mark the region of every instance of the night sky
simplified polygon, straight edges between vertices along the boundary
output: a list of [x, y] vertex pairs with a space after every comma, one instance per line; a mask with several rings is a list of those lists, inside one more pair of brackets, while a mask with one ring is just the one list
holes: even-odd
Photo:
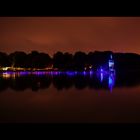
[[108, 51], [106, 50], [117, 52], [131, 52], [140, 54], [140, 17], [0, 17], [0, 51], [4, 52], [9, 53], [16, 51], [22, 51], [29, 52], [33, 50], [36, 50], [40, 52], [44, 52], [51, 55], [58, 51], [67, 52], [73, 53], [77, 51], [81, 51], [88, 52], [97, 50], [98, 51]]

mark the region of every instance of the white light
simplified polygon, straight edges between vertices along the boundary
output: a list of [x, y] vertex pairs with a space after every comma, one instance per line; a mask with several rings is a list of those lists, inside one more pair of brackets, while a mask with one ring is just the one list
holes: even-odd
[[9, 67], [3, 67], [2, 70], [7, 71]]
[[93, 66], [89, 66], [90, 70], [92, 67]]

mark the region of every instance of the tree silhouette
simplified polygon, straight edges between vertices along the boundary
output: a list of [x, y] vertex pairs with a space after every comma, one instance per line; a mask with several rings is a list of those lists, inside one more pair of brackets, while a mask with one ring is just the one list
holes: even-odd
[[80, 52], [77, 52], [75, 53], [73, 58], [74, 64], [74, 66], [76, 70], [81, 70], [79, 71], [84, 70], [84, 68], [86, 64], [87, 60], [87, 56], [86, 53], [82, 52], [78, 51]]
[[8, 55], [6, 53], [0, 52], [0, 67], [5, 67], [10, 65], [9, 58], [8, 60]]
[[52, 64], [52, 59], [51, 58], [48, 54], [44, 53], [40, 53], [36, 51], [32, 51], [29, 55], [28, 53], [28, 65], [27, 63], [28, 67], [33, 68], [46, 68], [51, 62]]
[[114, 53], [110, 51], [98, 52], [100, 51], [90, 52], [87, 54], [83, 52], [79, 51], [74, 54], [71, 54], [67, 52], [64, 53], [59, 51], [55, 53], [51, 58], [49, 55], [49, 54], [36, 51], [33, 51], [27, 54], [25, 52], [17, 51], [7, 55], [6, 53], [0, 52], [0, 67], [9, 67], [13, 66], [13, 67], [34, 68], [41, 68], [41, 69], [49, 67], [51, 65], [53, 65], [53, 67], [58, 69], [61, 70], [72, 70], [83, 71], [85, 66], [92, 65], [95, 70], [102, 66], [105, 68], [108, 67], [108, 61], [110, 58], [110, 54], [113, 54], [113, 58], [115, 63], [115, 69], [119, 71], [122, 70], [126, 71], [131, 70], [140, 70], [140, 55], [132, 53]]
[[26, 67], [27, 59], [27, 54], [24, 52], [20, 52], [16, 51], [16, 52], [10, 54], [9, 56], [10, 66], [17, 67]]
[[64, 68], [64, 62], [65, 62], [64, 58], [64, 54], [62, 52], [58, 52], [54, 54], [53, 57], [53, 64], [54, 68], [59, 68], [57, 69], [63, 70]]

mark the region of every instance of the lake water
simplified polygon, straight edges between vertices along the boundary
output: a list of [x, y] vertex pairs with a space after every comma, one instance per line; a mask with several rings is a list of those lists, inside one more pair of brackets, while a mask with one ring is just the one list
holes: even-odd
[[31, 74], [26, 72], [16, 73], [10, 72], [12, 73], [0, 73], [0, 122], [15, 122], [52, 123], [108, 123], [112, 122], [119, 123], [117, 122], [129, 123], [140, 122], [140, 76], [137, 72], [125, 73], [108, 74], [100, 73], [86, 73], [84, 72], [79, 74], [70, 72], [67, 72], [67, 74], [62, 74], [58, 72], [54, 73], [40, 72], [35, 72]]

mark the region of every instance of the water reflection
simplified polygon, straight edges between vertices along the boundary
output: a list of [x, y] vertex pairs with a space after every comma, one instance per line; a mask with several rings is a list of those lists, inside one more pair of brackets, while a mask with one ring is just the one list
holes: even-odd
[[103, 80], [103, 73], [99, 74], [101, 75], [100, 78], [101, 83]]
[[112, 92], [112, 90], [115, 84], [115, 77], [113, 73], [110, 73], [109, 76], [108, 81], [108, 85], [111, 92]]
[[112, 73], [107, 74], [102, 72], [98, 73], [91, 72], [87, 72], [83, 71], [85, 72], [9, 72], [1, 73], [0, 76], [0, 89], [1, 91], [6, 89], [9, 88], [16, 90], [24, 90], [28, 88], [30, 88], [34, 91], [38, 91], [40, 89], [44, 89], [49, 88], [52, 83], [57, 90], [68, 89], [74, 87], [77, 89], [83, 89], [87, 87], [88, 87], [91, 89], [104, 89], [112, 91], [114, 87], [129, 86], [133, 86], [140, 83], [140, 78], [136, 79], [136, 76], [133, 80], [131, 76], [129, 76], [130, 79], [128, 80], [128, 75], [123, 75], [118, 74], [116, 78], [116, 75]]

